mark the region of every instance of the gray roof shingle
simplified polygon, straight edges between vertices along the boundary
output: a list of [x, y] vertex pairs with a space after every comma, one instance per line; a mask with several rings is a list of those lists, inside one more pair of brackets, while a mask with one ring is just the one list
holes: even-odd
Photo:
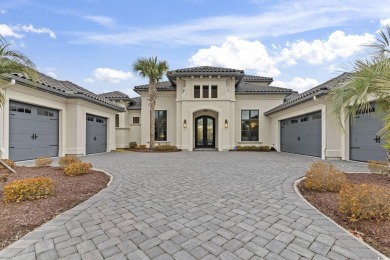
[[36, 88], [40, 90], [50, 92], [50, 93], [68, 98], [78, 98], [86, 100], [90, 102], [94, 103], [119, 111], [123, 111], [123, 108], [107, 99], [96, 94], [73, 83], [69, 81], [61, 81], [48, 76], [42, 73], [38, 72], [38, 81], [34, 82], [29, 78], [21, 74], [13, 73], [15, 74], [4, 74], [0, 76], [7, 78], [14, 79], [18, 82], [30, 87]]
[[[157, 85], [157, 89], [160, 90], [176, 90], [176, 87], [173, 85], [172, 85], [170, 81], [162, 81], [164, 82], [159, 82]], [[146, 84], [144, 85], [136, 86], [134, 87], [134, 91], [138, 93], [139, 90], [147, 90], [149, 85], [150, 84]]]
[[296, 93], [294, 93], [291, 95], [286, 97], [283, 104], [280, 105], [264, 113], [266, 116], [280, 111], [296, 105], [306, 101], [311, 100], [314, 96], [318, 96], [327, 94], [330, 89], [349, 79], [349, 78], [351, 74], [349, 73], [344, 73], [323, 83], [300, 94]]
[[128, 106], [127, 109], [130, 110], [141, 110], [142, 102], [142, 101], [141, 97], [135, 97], [130, 99], [132, 100], [130, 101]]
[[110, 92], [99, 94], [99, 96], [110, 100], [130, 100], [130, 97], [126, 94], [122, 92], [118, 91], [114, 91]]
[[184, 73], [236, 73], [236, 72], [240, 73], [244, 73], [244, 71], [235, 69], [219, 67], [209, 66], [197, 66], [199, 67], [194, 67], [178, 69], [176, 70], [168, 71], [167, 74]]
[[236, 93], [239, 94], [257, 93], [261, 94], [268, 93], [278, 93], [289, 94], [293, 92], [293, 90], [291, 89], [284, 88], [271, 86], [267, 85], [261, 85], [253, 83], [243, 82], [241, 82], [236, 88]]
[[242, 81], [247, 82], [267, 82], [271, 83], [273, 80], [273, 78], [271, 77], [256, 76], [252, 75], [245, 75], [242, 80]]

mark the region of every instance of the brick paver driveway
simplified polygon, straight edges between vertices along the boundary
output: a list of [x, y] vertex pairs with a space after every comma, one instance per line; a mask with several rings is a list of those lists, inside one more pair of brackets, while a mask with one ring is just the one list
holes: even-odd
[[[51, 259], [62, 258], [73, 259], [248, 259], [376, 259], [376, 254], [355, 240], [301, 200], [293, 191], [292, 187], [294, 180], [303, 175], [308, 165], [316, 159], [308, 157], [281, 153], [183, 152], [170, 154], [113, 153], [88, 156], [83, 160], [91, 161], [95, 167], [110, 172], [115, 178], [110, 187], [79, 206], [61, 215], [4, 250], [0, 252], [0, 258], [35, 259]], [[350, 171], [366, 171], [365, 165], [360, 163], [344, 162], [334, 162], [338, 167]]]

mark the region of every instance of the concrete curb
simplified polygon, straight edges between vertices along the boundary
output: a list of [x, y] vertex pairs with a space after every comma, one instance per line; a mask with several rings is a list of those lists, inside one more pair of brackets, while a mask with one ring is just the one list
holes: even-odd
[[[298, 196], [299, 197], [311, 207], [319, 213], [328, 220], [337, 226], [341, 229], [345, 231], [350, 237], [352, 237], [357, 241], [358, 241], [362, 244], [367, 247], [378, 255], [381, 259], [386, 260], [390, 260], [390, 258], [389, 258], [368, 244], [364, 241], [359, 239], [349, 232], [348, 230], [341, 226], [332, 219], [327, 216], [320, 211], [304, 198], [304, 197], [300, 192], [298, 188], [299, 183], [306, 179], [306, 177], [301, 177], [294, 182], [294, 189], [296, 193]], [[379, 257], [378, 260], [380, 259]]]

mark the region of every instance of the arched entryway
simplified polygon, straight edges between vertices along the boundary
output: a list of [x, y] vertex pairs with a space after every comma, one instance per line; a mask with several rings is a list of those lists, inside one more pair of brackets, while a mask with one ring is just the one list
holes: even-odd
[[195, 118], [194, 130], [195, 134], [195, 148], [215, 148], [215, 118], [211, 116], [204, 115]]

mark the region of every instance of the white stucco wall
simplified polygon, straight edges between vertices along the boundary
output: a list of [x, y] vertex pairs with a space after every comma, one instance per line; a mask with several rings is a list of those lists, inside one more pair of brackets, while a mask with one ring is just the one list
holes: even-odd
[[[271, 95], [237, 95], [236, 110], [235, 109], [236, 117], [235, 125], [236, 131], [235, 139], [236, 141], [236, 145], [246, 146], [244, 145], [267, 145], [272, 147], [276, 144], [273, 138], [273, 130], [271, 126], [271, 122], [270, 117], [264, 116], [264, 111], [265, 112], [283, 103], [284, 95]], [[241, 141], [241, 110], [259, 110], [259, 141]]]

